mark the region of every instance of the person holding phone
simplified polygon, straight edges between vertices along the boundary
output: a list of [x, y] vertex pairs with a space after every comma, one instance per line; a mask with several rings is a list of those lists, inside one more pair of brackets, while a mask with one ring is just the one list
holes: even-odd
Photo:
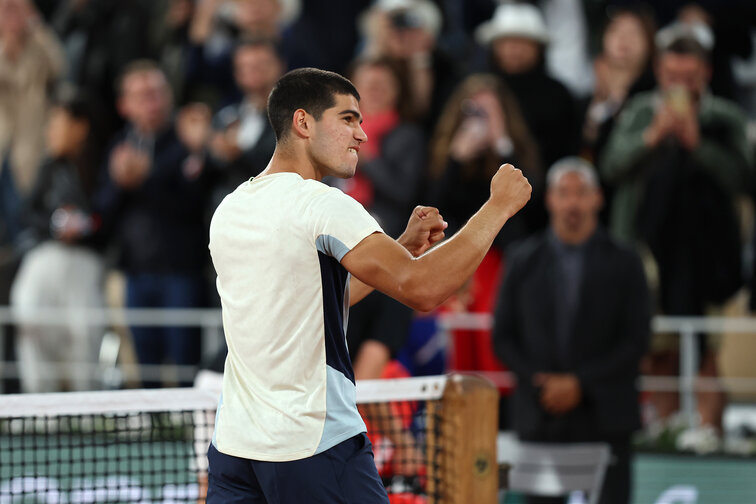
[[[536, 144], [519, 109], [517, 101], [502, 80], [492, 74], [473, 74], [461, 83], [444, 108], [430, 143], [429, 186], [428, 202], [444, 210], [444, 217], [449, 223], [450, 231], [460, 229], [474, 210], [486, 200], [491, 179], [503, 162], [519, 166], [533, 187], [532, 199], [525, 208], [512, 218], [496, 238], [494, 244], [471, 279], [444, 308], [449, 310], [488, 313], [493, 309], [500, 273], [506, 263], [503, 252], [506, 246], [545, 226], [546, 221], [543, 203], [543, 171]], [[501, 364], [491, 353], [490, 331], [454, 330], [451, 335], [454, 350], [450, 359], [450, 368], [458, 370], [502, 370]]]
[[[752, 174], [752, 154], [748, 147], [745, 115], [735, 104], [711, 94], [708, 89], [711, 70], [708, 51], [693, 32], [677, 26], [656, 41], [664, 41], [656, 64], [657, 90], [635, 96], [619, 117], [600, 162], [600, 169], [606, 181], [616, 189], [610, 217], [612, 232], [648, 251], [648, 262], [658, 270], [658, 309], [668, 315], [703, 315], [710, 306], [723, 303], [741, 287], [741, 246], [738, 221], [733, 202], [748, 190]], [[647, 371], [653, 374], [676, 374], [679, 360], [677, 335], [657, 335], [652, 342]], [[718, 392], [703, 392], [697, 397], [702, 424], [713, 434], [720, 428], [725, 396]], [[701, 340], [701, 375], [716, 376], [716, 342], [710, 338]], [[660, 418], [665, 419], [677, 409], [676, 394], [655, 392], [650, 396]]]

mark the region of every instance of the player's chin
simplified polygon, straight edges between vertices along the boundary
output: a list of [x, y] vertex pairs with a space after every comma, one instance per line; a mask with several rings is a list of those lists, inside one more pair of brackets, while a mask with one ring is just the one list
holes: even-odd
[[351, 163], [352, 162], [345, 164], [340, 171], [341, 173], [341, 177], [344, 178], [353, 178], [356, 172], [357, 162]]

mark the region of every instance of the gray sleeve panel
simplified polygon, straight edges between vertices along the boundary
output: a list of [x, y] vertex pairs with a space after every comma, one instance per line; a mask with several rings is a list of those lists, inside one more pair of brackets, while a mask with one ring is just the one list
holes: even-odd
[[316, 246], [318, 251], [322, 253], [335, 258], [340, 262], [343, 257], [350, 249], [343, 243], [335, 237], [328, 235], [319, 235], [316, 240]]

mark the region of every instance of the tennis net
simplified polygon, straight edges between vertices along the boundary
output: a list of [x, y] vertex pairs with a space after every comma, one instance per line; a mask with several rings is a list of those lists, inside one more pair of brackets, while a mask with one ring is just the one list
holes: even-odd
[[[0, 504], [35, 503], [204, 503], [207, 478], [206, 451], [212, 435], [215, 412], [219, 391], [215, 387], [197, 388], [16, 395], [0, 396]], [[358, 400], [374, 449], [376, 464], [393, 504], [414, 504], [487, 502], [483, 499], [469, 500], [488, 479], [495, 496], [496, 390], [476, 378], [439, 376], [358, 382]]]

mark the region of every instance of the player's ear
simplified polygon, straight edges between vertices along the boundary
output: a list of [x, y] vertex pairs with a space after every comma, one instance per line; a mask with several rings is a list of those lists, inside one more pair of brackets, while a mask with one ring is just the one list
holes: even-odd
[[297, 109], [294, 113], [292, 119], [292, 129], [294, 133], [298, 136], [302, 138], [309, 138], [310, 134], [310, 124], [312, 119], [310, 115], [303, 109]]

